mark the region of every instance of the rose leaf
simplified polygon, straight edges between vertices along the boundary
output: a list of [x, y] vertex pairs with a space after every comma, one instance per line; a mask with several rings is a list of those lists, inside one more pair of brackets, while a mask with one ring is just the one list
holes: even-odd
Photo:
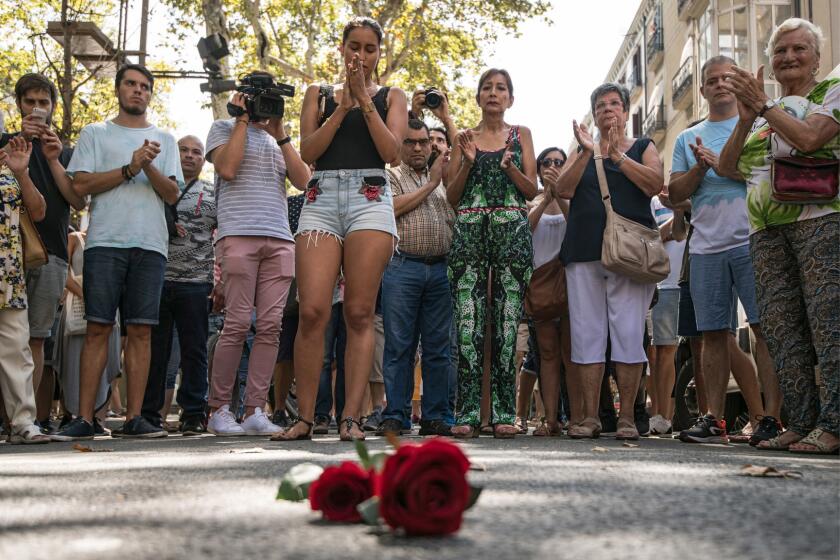
[[370, 469], [372, 466], [371, 458], [368, 450], [364, 442], [360, 440], [355, 440], [355, 447], [361, 463], [364, 469]]
[[308, 499], [308, 489], [311, 484], [320, 477], [323, 471], [323, 467], [309, 463], [304, 463], [295, 466], [290, 469], [282, 479], [278, 489], [277, 500], [302, 501]]
[[357, 510], [361, 516], [364, 523], [371, 526], [380, 526], [380, 520], [379, 512], [380, 506], [380, 499], [378, 496], [374, 496], [356, 506]]
[[470, 493], [468, 501], [465, 510], [469, 510], [475, 505], [479, 498], [484, 488], [470, 485]]

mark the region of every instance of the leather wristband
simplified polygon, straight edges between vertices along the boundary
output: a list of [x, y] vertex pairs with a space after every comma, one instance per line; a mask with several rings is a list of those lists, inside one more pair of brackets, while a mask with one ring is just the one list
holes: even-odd
[[282, 139], [278, 140], [277, 139], [277, 144], [280, 148], [281, 147], [286, 144], [291, 142], [291, 136], [287, 136]]

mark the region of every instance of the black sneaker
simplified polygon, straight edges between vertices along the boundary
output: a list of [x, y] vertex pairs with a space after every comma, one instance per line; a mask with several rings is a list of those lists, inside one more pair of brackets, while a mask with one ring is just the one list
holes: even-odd
[[783, 429], [781, 422], [774, 417], [770, 416], [762, 416], [756, 429], [753, 433], [749, 440], [749, 445], [756, 446], [762, 441], [768, 440], [777, 436], [782, 433]]
[[111, 431], [104, 427], [104, 426], [99, 418], [95, 416], [94, 421], [94, 431], [96, 436], [106, 436], [111, 435]]
[[136, 416], [130, 420], [126, 421], [120, 429], [112, 431], [112, 437], [117, 437], [129, 439], [150, 438], [162, 438], [168, 435], [167, 431], [161, 427], [155, 426], [142, 416]]
[[326, 416], [316, 416], [312, 433], [316, 435], [321, 435], [328, 434], [330, 425], [330, 417]]
[[181, 419], [180, 432], [185, 436], [203, 435], [207, 432], [206, 419], [202, 416], [188, 416]]
[[696, 423], [690, 429], [682, 431], [679, 436], [680, 441], [690, 443], [723, 443], [725, 444], [729, 442], [726, 430], [726, 424], [725, 420], [719, 420], [708, 413], [706, 416], [697, 419]]
[[48, 435], [52, 434], [56, 431], [49, 418], [41, 421], [36, 420], [35, 423], [41, 430], [43, 434]]
[[419, 434], [421, 436], [445, 436], [452, 437], [451, 426], [441, 420], [421, 420]]
[[273, 413], [271, 419], [271, 423], [283, 428], [289, 427], [290, 423], [289, 417], [285, 410], [278, 410]]
[[90, 422], [86, 421], [83, 417], [79, 416], [71, 421], [62, 429], [55, 433], [50, 435], [50, 440], [63, 442], [83, 440], [93, 440], [95, 433], [95, 428]]
[[373, 411], [366, 419], [363, 424], [363, 430], [366, 432], [375, 432], [379, 427], [382, 422], [382, 410], [377, 407]]
[[379, 436], [383, 436], [389, 433], [396, 435], [402, 435], [403, 432], [402, 423], [398, 420], [391, 418], [389, 418], [382, 421], [379, 426], [375, 433], [375, 434]]

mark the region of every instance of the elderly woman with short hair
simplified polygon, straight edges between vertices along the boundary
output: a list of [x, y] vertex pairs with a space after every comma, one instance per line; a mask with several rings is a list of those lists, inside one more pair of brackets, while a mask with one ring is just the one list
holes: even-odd
[[[819, 203], [778, 202], [773, 194], [773, 165], [780, 165], [779, 158], [799, 156], [840, 160], [840, 78], [817, 81], [822, 33], [818, 27], [804, 19], [792, 18], [783, 22], [772, 34], [766, 51], [772, 66], [772, 72], [782, 89], [782, 96], [774, 101], [765, 94], [762, 66], [755, 75], [733, 65], [724, 86], [738, 98], [739, 121], [719, 158], [723, 173], [746, 180], [748, 189], [747, 202], [751, 231], [750, 245], [756, 278], [756, 286], [761, 324], [780, 382], [789, 419], [787, 432], [759, 444], [759, 448], [821, 454], [836, 453], [840, 447], [840, 338], [840, 199]], [[790, 176], [791, 183], [803, 187], [814, 183], [813, 173], [807, 177]], [[820, 378], [825, 390], [825, 399], [821, 399], [814, 366], [819, 366]], [[823, 178], [828, 182], [837, 180], [837, 166]]]
[[[571, 329], [571, 361], [579, 366], [573, 369], [583, 396], [584, 421], [569, 428], [569, 435], [574, 438], [598, 437], [602, 429], [598, 417], [599, 393], [605, 365], [608, 337], [611, 344], [611, 360], [615, 362], [621, 406], [616, 439], [638, 439], [639, 435], [634, 422], [634, 402], [639, 386], [643, 364], [647, 361], [643, 343], [645, 317], [656, 285], [638, 283], [629, 277], [606, 270], [601, 263], [601, 250], [606, 214], [599, 187], [594, 156], [595, 141], [586, 129], [574, 122], [572, 128], [580, 148], [570, 157], [558, 178], [550, 182], [556, 197], [570, 199], [567, 230], [560, 255], [566, 267]], [[649, 139], [635, 139], [625, 135], [629, 104], [629, 91], [618, 83], [604, 83], [591, 94], [592, 115], [600, 134], [599, 142], [613, 208], [618, 214], [651, 228], [657, 228], [650, 207], [651, 197], [661, 191], [663, 183], [662, 163], [654, 143]]]

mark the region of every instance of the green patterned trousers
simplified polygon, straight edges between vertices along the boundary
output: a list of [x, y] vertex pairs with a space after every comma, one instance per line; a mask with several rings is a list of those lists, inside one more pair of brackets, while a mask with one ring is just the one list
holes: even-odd
[[532, 273], [532, 244], [530, 228], [523, 212], [500, 210], [490, 212], [468, 212], [459, 214], [456, 224], [448, 271], [454, 301], [459, 353], [458, 362], [458, 394], [455, 424], [479, 427], [487, 308], [488, 276], [492, 268], [491, 299], [492, 327], [490, 384], [492, 424], [513, 424], [515, 416], [515, 351], [517, 328], [522, 316], [525, 292]]

